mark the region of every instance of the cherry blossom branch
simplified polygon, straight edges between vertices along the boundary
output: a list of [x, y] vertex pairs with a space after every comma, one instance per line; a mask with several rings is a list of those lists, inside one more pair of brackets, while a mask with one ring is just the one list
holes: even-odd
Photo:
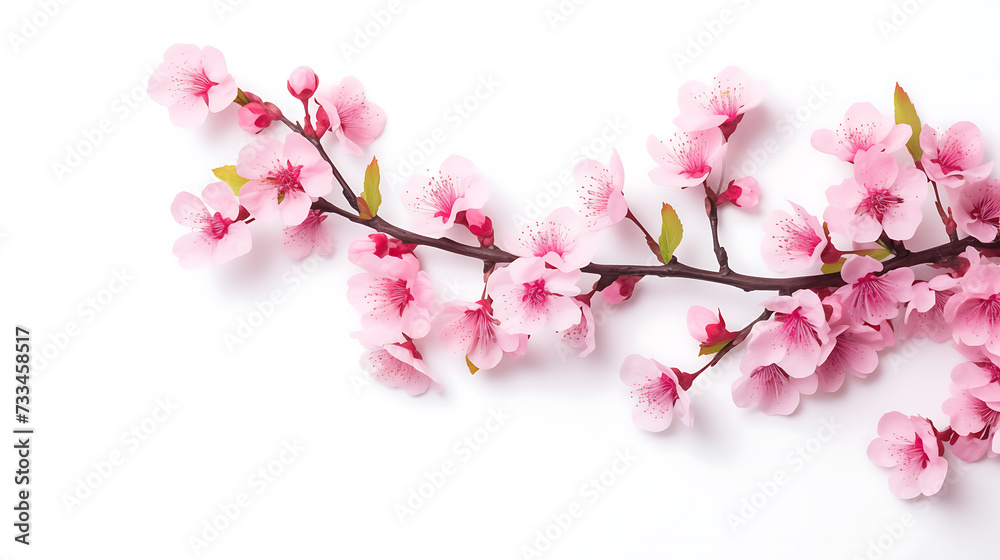
[[660, 258], [660, 250], [659, 245], [655, 238], [650, 233], [641, 223], [629, 208], [626, 214], [626, 218], [633, 222], [644, 235], [647, 245], [654, 255]]
[[713, 247], [720, 269], [720, 274], [727, 275], [732, 272], [728, 263], [728, 255], [725, 249], [720, 243], [718, 231], [719, 226], [717, 197], [716, 193], [709, 188], [706, 181], [703, 185], [706, 195], [706, 210], [708, 215], [713, 243]]
[[297, 123], [293, 123], [282, 115], [279, 118], [281, 122], [294, 132], [300, 135], [310, 142], [318, 151], [323, 159], [327, 162], [331, 169], [334, 176], [342, 188], [344, 196], [347, 200], [349, 205], [356, 211], [360, 210], [357, 200], [357, 196], [352, 189], [321, 144], [320, 140], [312, 135], [307, 134], [305, 130]]

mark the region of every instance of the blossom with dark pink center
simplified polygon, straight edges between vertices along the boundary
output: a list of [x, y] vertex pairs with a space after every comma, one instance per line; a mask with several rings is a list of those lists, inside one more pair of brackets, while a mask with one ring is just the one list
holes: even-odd
[[992, 169], [993, 162], [982, 163], [984, 152], [983, 136], [978, 127], [971, 122], [963, 121], [952, 125], [939, 139], [937, 130], [929, 125], [924, 125], [919, 138], [922, 151], [921, 164], [928, 177], [940, 185], [953, 189], [968, 183], [972, 183], [985, 179]]
[[443, 161], [438, 175], [429, 176], [414, 175], [406, 185], [401, 196], [401, 202], [411, 213], [416, 231], [431, 236], [440, 236], [456, 223], [456, 219], [459, 213], [472, 209], [481, 209], [489, 197], [489, 183], [477, 172], [471, 161], [454, 154]]
[[225, 60], [221, 52], [212, 47], [199, 48], [189, 44], [176, 44], [166, 50], [163, 62], [153, 71], [146, 90], [152, 100], [167, 107], [173, 124], [184, 127], [194, 127], [203, 123], [209, 112], [217, 113], [228, 107], [236, 98], [237, 88], [235, 81], [228, 72]]
[[631, 398], [634, 403], [632, 418], [635, 425], [642, 429], [653, 432], [663, 431], [670, 425], [675, 415], [688, 427], [693, 426], [693, 415], [690, 405], [690, 398], [686, 391], [690, 386], [690, 378], [685, 385], [680, 378], [690, 377], [677, 369], [665, 367], [657, 361], [633, 354], [625, 358], [620, 371], [620, 379], [630, 388]]
[[[195, 230], [178, 239], [173, 246], [173, 252], [180, 260], [180, 266], [191, 267], [208, 262], [215, 264], [221, 264], [249, 252], [251, 248], [251, 236], [247, 225], [241, 221], [234, 221], [238, 218], [240, 206], [231, 189], [223, 181], [207, 185], [203, 191], [201, 199], [187, 192], [178, 193], [171, 206], [171, 214], [177, 222]], [[205, 202], [217, 211], [212, 212], [206, 207]]]
[[624, 183], [624, 172], [622, 163], [617, 151], [613, 150], [609, 166], [592, 159], [581, 159], [574, 167], [574, 179], [577, 186], [577, 194], [582, 207], [582, 215], [588, 228], [592, 230], [602, 230], [620, 221], [627, 215], [628, 207], [622, 190]]
[[818, 269], [822, 263], [823, 252], [830, 243], [818, 218], [809, 214], [803, 207], [789, 201], [795, 212], [794, 216], [782, 211], [774, 211], [764, 225], [765, 236], [761, 249], [761, 255], [767, 265], [777, 272], [798, 272], [810, 269]]
[[367, 100], [362, 85], [356, 78], [346, 77], [337, 85], [317, 92], [315, 99], [325, 112], [329, 121], [329, 127], [351, 154], [362, 154], [362, 148], [370, 145], [383, 131], [386, 119], [381, 108]]
[[952, 338], [952, 331], [950, 326], [944, 318], [944, 308], [949, 298], [956, 293], [956, 286], [960, 280], [943, 273], [926, 282], [917, 282], [913, 284], [912, 296], [906, 307], [902, 322], [898, 326], [898, 331], [901, 338], [917, 337], [921, 338], [925, 337], [937, 343], [943, 342]]
[[709, 173], [725, 159], [726, 145], [722, 132], [716, 128], [697, 132], [678, 132], [664, 143], [655, 136], [650, 136], [647, 141], [647, 151], [660, 166], [649, 172], [650, 179], [656, 184], [671, 187], [688, 187], [697, 185], [707, 180]]
[[903, 147], [912, 134], [910, 126], [905, 124], [896, 124], [893, 116], [882, 115], [871, 103], [857, 103], [848, 108], [844, 121], [836, 130], [821, 129], [813, 133], [811, 140], [813, 147], [821, 152], [833, 155], [846, 162], [854, 162], [857, 153], [866, 151], [878, 145], [881, 150], [891, 153]]
[[376, 274], [367, 272], [353, 276], [348, 280], [347, 299], [361, 315], [362, 332], [358, 337], [365, 342], [376, 345], [400, 341], [405, 336], [414, 339], [426, 336], [430, 329], [430, 310], [434, 297], [430, 277], [420, 269], [416, 259], [408, 260], [399, 259], [399, 265]]
[[908, 240], [913, 236], [922, 218], [921, 204], [927, 193], [928, 183], [923, 173], [912, 167], [899, 168], [892, 156], [886, 153], [873, 149], [856, 153], [854, 175], [840, 184], [829, 187], [825, 193], [830, 204], [824, 215], [832, 231], [839, 233], [858, 243], [875, 242], [883, 232], [893, 240]]
[[873, 325], [896, 317], [899, 312], [900, 303], [908, 302], [912, 296], [912, 287], [914, 280], [914, 271], [910, 268], [904, 267], [896, 269], [881, 275], [875, 275], [883, 270], [883, 264], [871, 257], [855, 255], [849, 255], [841, 271], [841, 275], [846, 284], [837, 290], [836, 294], [841, 297], [845, 315], [856, 323], [865, 322]]
[[788, 415], [795, 411], [799, 405], [802, 394], [810, 395], [816, 392], [818, 382], [815, 375], [798, 378], [788, 375], [785, 370], [776, 364], [771, 364], [756, 366], [749, 365], [745, 354], [741, 369], [743, 375], [735, 381], [732, 387], [732, 396], [735, 404], [742, 409], [755, 405], [766, 415]]
[[310, 210], [305, 220], [298, 225], [284, 228], [282, 234], [282, 246], [286, 254], [295, 259], [304, 259], [315, 250], [317, 254], [323, 257], [331, 256], [333, 249], [333, 236], [329, 224], [325, 223], [328, 215], [318, 210]]
[[907, 416], [895, 411], [884, 414], [878, 424], [878, 437], [869, 444], [867, 452], [869, 459], [878, 466], [892, 468], [889, 477], [889, 487], [893, 494], [900, 498], [910, 499], [922, 494], [929, 496], [938, 492], [942, 486], [948, 471], [948, 462], [943, 456], [943, 446], [938, 440], [936, 431], [927, 419], [915, 416]]
[[566, 330], [576, 324], [580, 316], [580, 310], [573, 299], [580, 291], [576, 283], [580, 276], [580, 271], [565, 272], [548, 267], [542, 258], [521, 258], [491, 274], [487, 284], [487, 291], [493, 299], [494, 315], [510, 333], [534, 335], [547, 326], [554, 331]]
[[267, 219], [279, 215], [285, 227], [301, 224], [306, 219], [312, 203], [312, 197], [322, 197], [331, 191], [333, 182], [332, 170], [309, 141], [297, 134], [291, 132], [283, 142], [273, 138], [257, 138], [239, 152], [236, 167], [238, 175], [248, 180], [240, 190], [240, 202], [256, 219]]
[[549, 264], [564, 272], [578, 270], [589, 263], [596, 250], [596, 240], [591, 232], [586, 231], [583, 220], [575, 211], [568, 207], [560, 207], [549, 214], [545, 219], [526, 224], [520, 234], [509, 240], [507, 244], [510, 252], [522, 258], [539, 257]]
[[964, 256], [970, 260], [970, 267], [960, 281], [961, 291], [950, 297], [944, 308], [944, 319], [951, 325], [954, 340], [970, 346], [984, 346], [987, 351], [1000, 355], [1000, 267], [978, 256], [974, 249], [969, 248]]
[[952, 202], [953, 217], [958, 228], [986, 244], [995, 240], [1000, 230], [1000, 183], [993, 178], [962, 186], [957, 193], [957, 199]]
[[995, 454], [1000, 453], [1000, 438], [996, 437], [997, 430], [1000, 425], [1000, 402], [988, 402], [976, 396], [970, 391], [952, 383], [950, 390], [952, 396], [943, 403], [942, 410], [949, 416], [952, 429], [958, 436], [982, 440], [988, 443], [976, 449], [982, 453], [977, 456], [962, 456], [963, 460], [972, 461], [978, 460], [987, 450]]
[[490, 370], [499, 363], [504, 353], [512, 353], [516, 355], [523, 350], [527, 342], [527, 336], [508, 333], [493, 315], [491, 302], [486, 299], [474, 303], [461, 301], [448, 302], [435, 320], [442, 326], [437, 337], [445, 347], [451, 351], [465, 355], [476, 368], [483, 370]]
[[745, 373], [758, 367], [774, 364], [790, 377], [799, 378], [811, 377], [830, 349], [830, 329], [825, 312], [817, 294], [809, 290], [800, 290], [789, 296], [777, 296], [764, 301], [762, 306], [775, 312], [771, 319], [756, 323], [752, 329], [747, 342], [747, 351], [744, 357]]
[[689, 81], [679, 88], [678, 102], [680, 113], [673, 123], [683, 131], [694, 132], [720, 127], [727, 139], [747, 111], [757, 106], [762, 100], [764, 88], [759, 84], [753, 84], [741, 69], [732, 66], [724, 69], [714, 78], [711, 84], [706, 84], [696, 81]]
[[376, 381], [390, 388], [402, 388], [408, 395], [415, 396], [425, 393], [429, 389], [440, 393], [442, 389], [436, 378], [430, 374], [420, 354], [411, 342], [388, 344], [384, 346], [372, 348], [363, 355], [360, 361], [360, 366]]

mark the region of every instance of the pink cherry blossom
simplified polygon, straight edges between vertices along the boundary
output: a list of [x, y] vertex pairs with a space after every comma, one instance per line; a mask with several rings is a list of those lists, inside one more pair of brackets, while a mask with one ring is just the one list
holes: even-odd
[[873, 324], [896, 317], [899, 312], [899, 304], [907, 302], [912, 298], [912, 285], [914, 281], [914, 271], [910, 268], [904, 267], [879, 275], [874, 274], [883, 270], [883, 264], [871, 257], [855, 255], [849, 255], [842, 268], [841, 275], [846, 284], [837, 290], [836, 294], [841, 297], [845, 315], [857, 322]]
[[940, 185], [953, 189], [968, 183], [976, 182], [985, 179], [992, 169], [993, 162], [982, 163], [984, 148], [982, 134], [977, 126], [967, 121], [963, 121], [952, 125], [939, 139], [936, 129], [926, 124], [921, 131], [919, 140], [923, 153], [920, 161], [928, 177]]
[[899, 325], [898, 331], [901, 338], [920, 337], [926, 337], [937, 343], [942, 343], [952, 338], [952, 331], [950, 325], [944, 319], [944, 308], [949, 298], [956, 293], [955, 287], [959, 280], [943, 273], [927, 282], [917, 282], [913, 284], [912, 296], [907, 305], [903, 320]]
[[968, 390], [976, 397], [991, 403], [1000, 402], [1000, 357], [980, 347], [970, 347], [958, 344], [955, 349], [970, 361], [961, 363], [952, 370], [952, 381], [957, 387]]
[[736, 338], [737, 333], [733, 333], [727, 330], [725, 321], [722, 316], [720, 311], [712, 311], [704, 307], [695, 305], [690, 307], [687, 314], [687, 324], [690, 335], [701, 344], [701, 348], [710, 348], [731, 341]]
[[593, 234], [586, 231], [582, 218], [569, 207], [560, 207], [549, 214], [545, 219], [526, 224], [522, 232], [508, 241], [507, 245], [511, 253], [521, 257], [540, 257], [548, 264], [564, 272], [577, 270], [588, 264], [596, 251], [596, 240]]
[[789, 296], [776, 296], [764, 301], [762, 306], [775, 312], [771, 319], [756, 323], [751, 330], [747, 344], [747, 350], [744, 356], [744, 373], [758, 367], [774, 364], [791, 378], [803, 378], [811, 376], [830, 350], [830, 328], [822, 305], [817, 294], [809, 290], [800, 290]]
[[482, 370], [492, 369], [499, 363], [504, 353], [517, 353], [527, 343], [527, 336], [508, 333], [493, 315], [491, 302], [485, 299], [474, 303], [461, 301], [451, 301], [446, 304], [435, 320], [442, 326], [437, 337], [445, 347], [452, 352], [465, 355], [473, 365]]
[[781, 367], [774, 363], [760, 366], [748, 366], [745, 354], [741, 369], [743, 375], [735, 381], [732, 387], [733, 402], [741, 409], [756, 405], [760, 411], [767, 415], [789, 415], [797, 409], [802, 394], [810, 395], [816, 392], [818, 380], [815, 375], [799, 378], [789, 376]]
[[803, 207], [789, 201], [795, 213], [794, 217], [783, 211], [774, 211], [764, 225], [765, 237], [761, 249], [761, 255], [767, 265], [777, 272], [799, 272], [811, 269], [817, 269], [821, 266], [823, 253], [830, 242], [818, 218], [809, 214]]
[[840, 184], [829, 187], [826, 192], [830, 204], [824, 216], [832, 231], [839, 233], [858, 243], [875, 242], [884, 231], [893, 240], [908, 240], [913, 236], [922, 218], [921, 205], [928, 188], [926, 177], [917, 169], [910, 167], [900, 169], [891, 155], [874, 149], [856, 153], [854, 175]]
[[420, 354], [411, 342], [389, 344], [371, 349], [363, 355], [360, 361], [361, 367], [371, 375], [372, 379], [390, 388], [402, 388], [408, 395], [415, 396], [423, 394], [429, 389], [440, 393], [442, 389], [436, 378], [430, 374]]
[[291, 258], [302, 260], [315, 250], [317, 254], [323, 257], [331, 256], [333, 249], [333, 237], [329, 224], [325, 223], [328, 215], [318, 210], [310, 210], [305, 220], [298, 225], [284, 228], [282, 236], [282, 246], [284, 250]]
[[367, 100], [362, 85], [356, 78], [346, 77], [336, 86], [317, 92], [316, 102], [324, 109], [330, 121], [330, 128], [351, 154], [362, 154], [362, 148], [370, 145], [383, 131], [385, 124], [385, 117], [381, 108]]
[[199, 48], [189, 44], [176, 44], [166, 50], [163, 62], [154, 71], [150, 78], [147, 90], [151, 100], [167, 107], [173, 124], [184, 127], [194, 127], [203, 123], [209, 112], [217, 113], [227, 108], [236, 99], [237, 89], [235, 81], [228, 72], [225, 60], [221, 52], [212, 47]]
[[600, 291], [602, 296], [608, 304], [614, 305], [630, 299], [634, 292], [635, 286], [642, 277], [634, 276], [619, 276], [607, 287]]
[[[218, 265], [248, 253], [251, 248], [251, 237], [247, 224], [241, 221], [234, 221], [238, 218], [240, 206], [232, 190], [223, 181], [207, 185], [203, 191], [201, 199], [187, 192], [178, 193], [171, 206], [171, 213], [177, 222], [195, 230], [178, 239], [173, 246], [173, 252], [180, 260], [180, 265], [186, 268], [209, 262]], [[209, 211], [202, 199], [216, 211]]]
[[416, 246], [411, 244], [405, 244], [398, 240], [377, 232], [355, 241], [350, 245], [348, 257], [349, 261], [370, 273], [380, 275], [399, 275], [410, 267], [419, 267], [419, 263], [413, 252]]
[[[891, 345], [894, 341], [883, 333], [870, 325], [857, 323], [845, 314], [839, 297], [833, 296], [823, 300], [824, 305], [831, 308], [829, 321], [831, 327], [830, 338], [832, 345], [828, 355], [816, 370], [820, 391], [833, 392], [839, 390], [843, 383], [847, 373], [863, 379], [873, 372], [878, 364], [878, 352]], [[893, 331], [886, 325], [885, 332]]]
[[440, 236], [456, 223], [456, 218], [459, 213], [471, 209], [481, 209], [489, 196], [489, 183], [476, 171], [472, 162], [454, 154], [443, 161], [439, 174], [430, 177], [415, 175], [409, 181], [401, 194], [401, 202], [411, 213], [416, 231], [431, 236]]
[[882, 416], [878, 424], [878, 438], [872, 441], [868, 448], [867, 453], [870, 460], [877, 465], [888, 468], [893, 468], [889, 476], [889, 487], [893, 494], [900, 498], [910, 499], [922, 494], [930, 496], [938, 492], [942, 486], [948, 471], [948, 461], [942, 456], [943, 448], [937, 438], [934, 428], [927, 419], [915, 416], [907, 416], [897, 412], [889, 412]]
[[727, 138], [733, 131], [745, 112], [757, 106], [762, 100], [764, 89], [761, 85], [750, 83], [749, 78], [740, 68], [730, 66], [724, 69], [714, 78], [710, 85], [695, 81], [690, 81], [682, 85], [679, 91], [678, 102], [681, 114], [674, 120], [674, 124], [684, 131], [693, 132], [719, 127], [723, 129]]
[[321, 157], [318, 151], [309, 141], [297, 134], [291, 132], [283, 142], [273, 138], [258, 138], [240, 151], [236, 166], [238, 175], [249, 180], [240, 191], [240, 201], [255, 218], [268, 219], [278, 214], [286, 227], [300, 224], [308, 215], [312, 202], [312, 197], [322, 197], [332, 190], [333, 175], [329, 166]]
[[595, 329], [596, 325], [591, 307], [588, 302], [580, 301], [579, 297], [572, 300], [580, 307], [580, 315], [576, 324], [568, 328], [558, 332], [560, 339], [560, 349], [564, 348], [568, 348], [579, 352], [579, 357], [585, 357], [591, 353], [596, 347]]
[[628, 206], [622, 191], [624, 183], [624, 172], [622, 163], [617, 151], [613, 150], [609, 166], [592, 159], [583, 159], [576, 163], [573, 173], [579, 199], [582, 207], [582, 214], [588, 228], [592, 230], [602, 230], [622, 220], [628, 212]]
[[744, 177], [730, 182], [726, 190], [719, 194], [717, 201], [718, 206], [730, 202], [739, 208], [752, 208], [758, 204], [760, 195], [760, 190], [758, 181], [752, 177]]
[[308, 66], [300, 66], [293, 71], [286, 83], [287, 89], [292, 96], [301, 101], [305, 101], [312, 97], [318, 86], [318, 78], [314, 71]]
[[572, 297], [578, 295], [580, 291], [576, 283], [580, 276], [580, 271], [564, 272], [557, 269], [547, 268], [544, 260], [540, 258], [522, 258], [492, 273], [487, 284], [487, 291], [493, 298], [494, 315], [510, 333], [534, 335], [547, 326], [552, 330], [559, 331], [572, 327], [579, 321], [580, 311]]
[[679, 378], [687, 375], [674, 368], [668, 368], [654, 360], [633, 354], [625, 358], [619, 374], [622, 382], [630, 388], [631, 397], [635, 404], [632, 414], [633, 421], [636, 426], [647, 431], [658, 432], [665, 430], [671, 423], [675, 415], [679, 416], [680, 421], [690, 428], [693, 424], [693, 413], [690, 406], [690, 398]]
[[988, 402], [976, 396], [969, 390], [952, 383], [950, 390], [952, 397], [943, 402], [942, 409], [949, 416], [952, 430], [960, 436], [971, 437], [989, 442], [988, 450], [995, 454], [1000, 453], [1000, 438], [996, 437], [997, 430], [1000, 425], [1000, 402], [996, 401]]
[[971, 259], [969, 268], [960, 281], [961, 291], [950, 297], [944, 308], [944, 320], [952, 326], [954, 340], [970, 346], [984, 346], [987, 351], [1000, 355], [1000, 267], [984, 259], [980, 260], [974, 249], [969, 248], [970, 254], [965, 255]]
[[836, 131], [825, 129], [818, 130], [812, 134], [811, 142], [814, 148], [821, 152], [833, 155], [846, 162], [854, 162], [857, 153], [869, 150], [877, 145], [883, 150], [890, 153], [902, 148], [912, 135], [911, 126], [904, 124], [896, 124], [893, 116], [882, 115], [871, 103], [857, 103], [848, 108], [844, 121]]
[[362, 273], [348, 279], [348, 300], [361, 315], [361, 323], [363, 328], [362, 341], [375, 344], [399, 341], [403, 335], [415, 339], [427, 335], [430, 329], [430, 310], [434, 297], [430, 277], [420, 270], [416, 260], [400, 260], [401, 265], [384, 274]]
[[726, 145], [722, 132], [716, 128], [698, 132], [678, 132], [664, 143], [655, 136], [650, 136], [647, 141], [647, 151], [660, 166], [649, 172], [650, 179], [656, 184], [671, 187], [688, 187], [697, 185], [707, 180], [709, 173], [725, 159]]
[[980, 241], [987, 243], [994, 241], [1000, 229], [1000, 183], [995, 179], [987, 179], [958, 188], [957, 197], [952, 206], [954, 220], [959, 229], [968, 233]]

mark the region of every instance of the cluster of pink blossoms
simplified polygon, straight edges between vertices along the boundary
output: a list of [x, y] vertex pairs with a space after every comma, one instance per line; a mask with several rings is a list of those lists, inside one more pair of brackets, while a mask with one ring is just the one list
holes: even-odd
[[[442, 387], [416, 346], [429, 336], [462, 357], [472, 373], [497, 367], [505, 355], [523, 356], [532, 337], [550, 333], [584, 357], [595, 349], [594, 298], [615, 306], [630, 299], [643, 274], [601, 272], [589, 289], [581, 286], [585, 274], [593, 274], [597, 233], [632, 220], [666, 270], [683, 266], [671, 255], [679, 240], [679, 220], [665, 204], [663, 235], [655, 241], [628, 208], [623, 163], [616, 150], [608, 163], [584, 158], [574, 169], [578, 204], [560, 208], [515, 232], [497, 233], [486, 210], [491, 184], [466, 158], [451, 155], [436, 170], [412, 177], [399, 196], [413, 232], [393, 226], [377, 215], [379, 203], [377, 161], [369, 166], [363, 196], [355, 196], [327, 154], [322, 140], [332, 138], [350, 155], [361, 155], [382, 132], [386, 118], [353, 77], [323, 90], [314, 71], [297, 67], [287, 80], [287, 91], [303, 105], [303, 123], [291, 123], [276, 105], [237, 87], [217, 49], [179, 45], [170, 48], [151, 81], [150, 97], [169, 108], [173, 123], [191, 127], [235, 104], [235, 122], [252, 137], [231, 166], [215, 170], [218, 179], [197, 195], [180, 192], [170, 208], [176, 221], [192, 229], [174, 244], [182, 266], [223, 263], [251, 251], [250, 222], [276, 222], [283, 232], [283, 247], [292, 258], [332, 254], [334, 241], [327, 218], [334, 213], [377, 230], [349, 244], [348, 260], [362, 270], [348, 280], [347, 298], [360, 315], [361, 330], [353, 335], [366, 347], [361, 362], [376, 381], [415, 396]], [[675, 416], [688, 427], [694, 422], [689, 390], [697, 377], [736, 346], [746, 347], [731, 394], [736, 405], [772, 415], [792, 414], [806, 395], [839, 390], [850, 376], [863, 379], [877, 370], [880, 353], [904, 338], [925, 337], [937, 342], [951, 341], [967, 361], [953, 370], [951, 395], [942, 406], [951, 426], [939, 429], [927, 418], [891, 412], [883, 417], [867, 453], [874, 463], [891, 468], [890, 489], [904, 499], [939, 491], [947, 471], [946, 448], [966, 462], [1000, 454], [1000, 438], [995, 437], [1000, 417], [1000, 266], [979, 246], [995, 243], [1000, 225], [1000, 184], [989, 177], [993, 163], [983, 161], [983, 136], [972, 123], [960, 122], [943, 131], [886, 116], [869, 103], [851, 105], [839, 129], [816, 131], [812, 146], [850, 164], [847, 178], [826, 190], [829, 205], [820, 217], [791, 202], [791, 213], [775, 211], [765, 223], [761, 257], [777, 273], [811, 273], [802, 280], [823, 280], [805, 287], [761, 288], [780, 292], [763, 302], [764, 314], [741, 330], [729, 331], [721, 311], [692, 305], [687, 316], [688, 330], [710, 362], [691, 374], [635, 354], [625, 358], [619, 375], [631, 394], [634, 424], [651, 432], [667, 429]], [[648, 178], [659, 186], [703, 189], [714, 235], [720, 207], [750, 208], [757, 204], [762, 193], [756, 178], [725, 176], [729, 140], [746, 114], [762, 101], [763, 90], [732, 66], [707, 83], [689, 82], [680, 88], [677, 132], [664, 140], [651, 135], [646, 146], [655, 165]], [[433, 286], [415, 251], [422, 244], [478, 258], [485, 264], [483, 295], [476, 301], [453, 300], [435, 308]], [[965, 249], [918, 262], [906, 246], [922, 223], [924, 203], [933, 193], [946, 235]], [[338, 208], [325, 199], [339, 184], [354, 211]], [[730, 273], [725, 249], [714, 239], [720, 279]], [[268, 130], [279, 121], [292, 131], [283, 137]]]

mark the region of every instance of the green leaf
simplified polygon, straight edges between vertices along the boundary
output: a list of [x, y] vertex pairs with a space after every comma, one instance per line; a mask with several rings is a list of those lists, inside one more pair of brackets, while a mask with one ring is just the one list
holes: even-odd
[[[883, 260], [893, 254], [890, 250], [883, 248], [860, 250], [851, 253], [863, 256], [868, 256], [880, 261]], [[842, 257], [837, 262], [833, 263], [823, 264], [820, 271], [824, 274], [839, 273], [846, 261], [846, 257]]]
[[669, 263], [672, 257], [674, 252], [679, 245], [683, 236], [683, 227], [679, 218], [675, 210], [668, 203], [663, 203], [661, 211], [662, 222], [661, 233], [659, 240], [660, 253], [663, 264]]
[[233, 190], [234, 194], [238, 196], [242, 187], [249, 180], [238, 176], [235, 165], [228, 165], [213, 169], [213, 172], [216, 177], [227, 184]]
[[478, 372], [480, 368], [479, 368], [472, 363], [470, 359], [466, 355], [466, 362], [467, 366], [469, 369], [471, 374], [474, 374]]
[[363, 193], [360, 198], [364, 200], [365, 204], [361, 211], [361, 217], [364, 219], [370, 219], [376, 216], [382, 199], [379, 189], [380, 179], [380, 174], [377, 159], [373, 157], [372, 161], [367, 167], [365, 172]]
[[699, 352], [699, 356], [711, 355], [717, 353], [730, 343], [732, 341], [726, 341], [708, 347], [702, 346]]
[[914, 106], [907, 94], [897, 83], [895, 88], [894, 97], [894, 102], [895, 120], [897, 124], [908, 124], [911, 128], [911, 135], [906, 144], [908, 150], [915, 162], [920, 160], [922, 156], [922, 150], [919, 143], [919, 137], [921, 129], [921, 123]]
[[839, 273], [843, 266], [846, 261], [846, 257], [843, 257], [834, 263], [827, 263], [822, 265], [821, 269], [821, 273], [826, 274]]
[[872, 249], [857, 251], [857, 254], [865, 256], [868, 256], [880, 261], [888, 257], [893, 254], [891, 250], [884, 248], [878, 249]]

